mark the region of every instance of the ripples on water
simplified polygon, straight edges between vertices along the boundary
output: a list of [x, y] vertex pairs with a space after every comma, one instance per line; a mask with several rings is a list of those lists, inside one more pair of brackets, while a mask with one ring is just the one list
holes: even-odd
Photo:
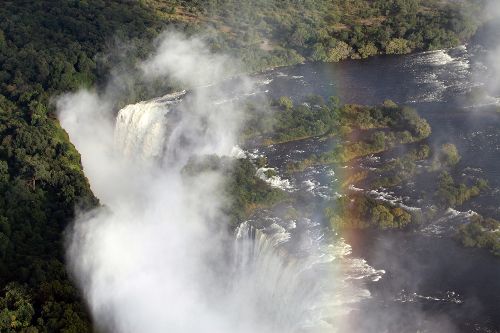
[[[485, 177], [489, 182], [491, 191], [472, 200], [463, 207], [463, 211], [449, 210], [441, 217], [421, 231], [421, 235], [438, 239], [444, 235], [451, 236], [458, 226], [466, 222], [477, 211], [496, 218], [500, 217], [500, 129], [500, 117], [496, 114], [480, 111], [478, 107], [497, 103], [498, 99], [490, 89], [488, 100], [471, 107], [464, 97], [472, 88], [486, 86], [494, 72], [488, 69], [487, 50], [477, 45], [470, 45], [448, 50], [441, 50], [399, 57], [382, 57], [361, 61], [349, 61], [338, 64], [308, 64], [284, 69], [266, 74], [270, 89], [269, 95], [275, 98], [284, 95], [300, 101], [309, 94], [318, 94], [326, 98], [332, 95], [338, 95], [344, 103], [377, 104], [386, 99], [415, 106], [431, 124], [434, 133], [429, 140], [430, 146], [438, 146], [445, 142], [456, 143], [463, 158], [458, 168], [464, 169], [464, 177]], [[479, 302], [489, 316], [487, 320], [480, 315], [463, 316], [463, 320], [469, 328], [461, 331], [468, 331], [472, 325], [477, 332], [494, 332], [493, 327], [500, 327], [499, 318], [491, 315], [499, 310], [500, 299], [494, 295], [487, 296], [480, 291], [484, 285], [497, 286], [500, 276], [496, 270], [491, 270], [492, 260], [469, 262], [453, 261], [455, 266], [484, 272], [487, 282], [472, 276], [454, 276], [452, 271], [438, 270], [433, 273], [446, 277], [447, 285], [437, 285], [423, 293], [403, 288], [387, 289], [386, 293], [392, 294], [392, 302], [414, 304], [418, 308], [423, 304], [437, 303], [441, 306], [440, 310], [458, 322], [456, 306], [470, 306], [470, 297], [480, 297]], [[335, 196], [339, 181], [331, 167], [311, 167], [287, 180], [295, 190], [312, 195], [316, 200], [323, 201]], [[260, 151], [280, 173], [288, 161], [296, 161], [329, 149], [331, 145], [313, 139], [305, 142], [274, 146]], [[344, 267], [351, 267], [342, 271], [345, 281], [354, 280], [358, 273], [364, 270], [381, 272], [392, 264], [388, 261], [395, 255], [385, 251], [386, 259], [372, 261], [373, 268], [363, 261], [362, 270], [357, 264], [359, 260], [348, 251], [344, 252]], [[404, 191], [404, 197], [397, 193], [382, 189], [372, 192], [372, 196], [409, 209], [419, 209], [416, 198], [406, 197], [417, 193], [419, 184], [412, 184], [412, 191]], [[419, 251], [420, 243], [415, 241], [408, 250], [401, 251], [401, 256], [411, 262]], [[416, 276], [407, 277], [390, 277], [412, 287], [417, 279], [432, 280], [432, 276]], [[364, 277], [358, 286], [360, 293], [375, 280], [386, 279], [382, 273], [370, 281], [369, 274]], [[377, 161], [360, 160], [360, 167], [370, 168], [377, 167]], [[467, 253], [464, 249], [454, 247], [445, 242], [441, 251], [457, 251]], [[472, 290], [465, 296], [453, 288], [464, 289], [466, 284]], [[391, 307], [391, 301], [382, 300], [380, 294], [374, 300]], [[446, 260], [446, 255], [434, 258], [429, 253], [429, 261]], [[474, 320], [494, 321], [494, 324], [474, 324]], [[392, 267], [392, 272], [400, 271], [400, 267]], [[344, 239], [337, 239], [338, 244], [345, 244]], [[404, 244], [406, 240], [394, 237]], [[365, 328], [361, 332], [371, 332]], [[435, 251], [440, 251], [438, 244]]]
[[306, 64], [269, 73], [265, 76], [270, 88], [269, 94], [275, 97], [283, 95], [290, 96], [298, 100], [310, 94], [317, 94], [327, 97], [331, 95], [338, 95], [343, 102], [369, 104], [379, 103], [388, 98], [392, 99], [399, 103], [423, 103], [450, 102], [458, 95], [464, 94], [474, 87], [484, 86], [494, 74], [488, 67], [486, 57], [487, 51], [476, 45], [464, 45], [453, 49], [432, 51], [396, 57], [386, 56], [360, 61], [347, 61], [337, 64]]

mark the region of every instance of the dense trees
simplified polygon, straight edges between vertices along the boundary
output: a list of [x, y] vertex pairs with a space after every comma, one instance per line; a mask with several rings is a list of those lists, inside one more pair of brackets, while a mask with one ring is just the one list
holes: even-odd
[[3, 332], [14, 332], [22, 330], [28, 332], [38, 332], [31, 324], [34, 313], [34, 309], [31, 303], [31, 300], [29, 295], [25, 288], [17, 284], [13, 283], [5, 286], [5, 296], [0, 298], [0, 307], [2, 310], [0, 313], [0, 330]]
[[439, 152], [437, 161], [443, 166], [454, 166], [459, 162], [461, 158], [457, 148], [455, 145], [448, 143], [447, 144], [443, 144]]
[[110, 58], [99, 58], [98, 54], [106, 50], [108, 42], [114, 38], [150, 40], [160, 29], [160, 24], [146, 7], [138, 2], [104, 1], [97, 0], [79, 1], [4, 1], [0, 7], [0, 144], [0, 291], [0, 332], [86, 332], [91, 330], [90, 322], [78, 292], [69, 280], [63, 262], [63, 231], [73, 218], [75, 210], [95, 206], [97, 202], [82, 171], [79, 155], [55, 119], [51, 98], [56, 94], [95, 83], [108, 71]]
[[351, 229], [358, 229], [375, 228], [383, 230], [392, 229], [404, 229], [420, 221], [420, 212], [415, 212], [411, 213], [401, 208], [384, 201], [376, 200], [363, 193], [354, 193], [354, 194], [342, 196], [333, 202], [325, 211], [325, 213], [330, 222], [331, 226], [336, 230]]
[[482, 179], [478, 179], [475, 184], [468, 186], [464, 183], [460, 184], [456, 184], [452, 176], [446, 171], [445, 171], [440, 174], [439, 180], [439, 184], [438, 189], [436, 193], [436, 198], [440, 203], [449, 207], [453, 207], [461, 205], [466, 201], [473, 197], [479, 195], [481, 190], [484, 190], [488, 186], [486, 181]]
[[320, 96], [312, 96], [304, 103], [294, 106], [290, 98], [283, 96], [275, 104], [280, 107], [276, 111], [273, 127], [270, 129], [271, 133], [266, 133], [272, 137], [267, 142], [281, 142], [299, 139], [314, 136], [323, 135], [332, 130], [335, 124], [337, 113], [337, 106], [333, 100], [326, 104]]
[[[431, 128], [425, 119], [421, 118], [415, 110], [407, 107], [400, 107], [391, 101], [386, 101], [383, 105], [377, 106], [346, 105], [340, 106], [337, 98], [330, 98], [329, 103], [324, 103], [321, 98], [310, 97], [309, 102], [291, 108], [282, 106], [278, 112], [277, 121], [273, 129], [273, 138], [268, 142], [280, 142], [294, 140], [312, 136], [331, 135], [337, 136], [342, 140], [334, 150], [289, 165], [289, 171], [296, 171], [315, 164], [327, 164], [347, 162], [360, 157], [389, 150], [397, 146], [420, 141], [428, 137], [431, 133]], [[277, 105], [282, 105], [286, 98], [281, 98]]]
[[495, 255], [500, 256], [500, 221], [489, 218], [485, 218], [479, 215], [475, 215], [471, 218], [471, 222], [460, 226], [457, 234], [457, 238], [464, 246], [484, 248], [490, 251]]
[[339, 0], [335, 1], [321, 0], [298, 1], [292, 0], [263, 0], [253, 1], [251, 6], [238, 0], [209, 0], [206, 5], [201, 5], [199, 1], [182, 1], [183, 6], [193, 6], [197, 8], [199, 17], [206, 17], [216, 29], [226, 31], [217, 37], [218, 44], [221, 48], [244, 54], [245, 61], [251, 69], [258, 69], [274, 64], [276, 65], [300, 61], [304, 59], [316, 61], [338, 61], [349, 58], [355, 59], [367, 57], [378, 54], [402, 54], [417, 50], [430, 50], [455, 46], [471, 36], [479, 25], [483, 1], [464, 1], [448, 2], [412, 0]]
[[294, 106], [290, 98], [283, 96], [274, 104], [279, 107], [276, 111], [276, 119], [273, 127], [269, 129], [272, 133], [272, 142], [280, 142], [294, 140], [307, 137], [323, 135], [329, 133], [346, 136], [356, 130], [367, 130], [392, 128], [390, 132], [384, 131], [374, 132], [371, 137], [370, 143], [379, 150], [384, 150], [396, 144], [405, 143], [420, 140], [429, 136], [431, 132], [430, 126], [425, 119], [421, 118], [415, 110], [405, 107], [399, 107], [391, 101], [386, 101], [384, 105], [372, 107], [357, 105], [346, 105], [340, 106], [338, 98], [332, 96], [327, 103], [319, 96], [310, 96], [304, 103]]
[[[233, 217], [233, 223], [239, 223], [257, 208], [269, 207], [286, 198], [285, 192], [279, 189], [273, 188], [264, 181], [256, 176], [256, 167], [247, 159], [238, 159], [233, 165], [229, 175], [227, 189], [229, 196], [233, 199], [231, 208], [228, 214]], [[267, 174], [268, 178], [274, 176], [271, 170]]]
[[422, 144], [417, 147], [410, 150], [404, 154], [400, 155], [386, 163], [386, 164], [377, 171], [379, 171], [373, 179], [371, 186], [376, 187], [392, 187], [402, 183], [406, 180], [413, 179], [418, 174], [427, 171], [423, 168], [417, 168], [417, 161], [421, 161], [426, 160], [430, 157], [431, 153], [430, 147], [426, 144]]
[[385, 47], [385, 52], [388, 54], [405, 54], [410, 53], [412, 49], [409, 45], [409, 41], [403, 38], [394, 38], [390, 40], [389, 40]]
[[[79, 155], [69, 141], [66, 134], [52, 119], [41, 117], [36, 120], [36, 125], [32, 125], [32, 117], [24, 115], [22, 111], [12, 103], [0, 95], [0, 284], [4, 287], [10, 280], [26, 285], [15, 289], [7, 288], [4, 295], [8, 299], [12, 294], [21, 295], [27, 304], [25, 308], [35, 308], [34, 312], [21, 323], [9, 322], [17, 329], [35, 325], [39, 331], [56, 331], [60, 328], [83, 327], [81, 333], [89, 329], [88, 320], [83, 307], [79, 300], [79, 294], [69, 282], [63, 263], [63, 245], [62, 232], [74, 215], [74, 208], [91, 207], [97, 203], [81, 170]], [[59, 315], [72, 313], [75, 318], [66, 320]], [[3, 307], [4, 314], [19, 310]]]

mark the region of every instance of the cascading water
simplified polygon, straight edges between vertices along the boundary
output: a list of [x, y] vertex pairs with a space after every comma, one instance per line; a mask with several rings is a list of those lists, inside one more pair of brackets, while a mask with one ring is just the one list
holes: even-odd
[[[245, 281], [251, 283], [255, 294], [248, 297], [249, 301], [260, 300], [261, 318], [270, 318], [275, 332], [346, 332], [347, 316], [363, 302], [371, 297], [370, 293], [364, 285], [368, 281], [377, 281], [386, 273], [382, 270], [377, 270], [368, 265], [365, 260], [351, 256], [351, 247], [341, 238], [326, 238], [317, 224], [308, 219], [300, 219], [293, 222], [274, 216], [268, 211], [257, 220], [250, 220], [241, 224], [236, 231], [234, 268], [237, 273], [236, 284]], [[299, 233], [295, 232], [298, 225], [302, 229]]]
[[185, 95], [186, 91], [182, 91], [164, 96], [150, 101], [129, 105], [119, 111], [117, 116], [114, 137], [115, 144], [120, 151], [127, 157], [137, 157], [145, 159], [155, 159], [162, 155], [164, 147], [167, 128], [167, 115], [173, 106], [179, 102], [181, 97]]
[[[326, 239], [319, 225], [306, 218], [294, 220], [263, 211], [257, 221], [253, 218], [237, 228], [236, 237], [228, 232], [229, 218], [225, 213], [231, 201], [224, 186], [227, 175], [219, 170], [206, 170], [190, 174], [185, 167], [198, 157], [207, 155], [230, 156], [246, 118], [243, 105], [250, 98], [258, 99], [257, 82], [243, 76], [225, 82], [227, 58], [210, 54], [201, 41], [175, 36], [166, 39], [164, 45], [147, 63], [158, 64], [154, 68], [171, 75], [184, 86], [192, 88], [200, 80], [222, 83], [131, 105], [120, 110], [116, 119], [111, 119], [113, 101], [95, 91], [81, 91], [63, 96], [57, 103], [61, 123], [82, 155], [82, 163], [93, 190], [105, 206], [79, 215], [68, 233], [67, 248], [68, 264], [84, 295], [99, 332], [144, 333], [174, 332], [185, 333], [213, 332], [264, 333], [316, 332], [340, 326], [337, 313], [369, 295], [358, 283], [366, 277], [375, 279], [380, 273], [371, 271], [366, 264], [349, 258], [349, 250], [342, 241]], [[301, 251], [289, 251], [295, 247]]]
[[[208, 303], [217, 303], [219, 297], [224, 299], [223, 304], [232, 308], [232, 316], [226, 320], [234, 327], [236, 318], [245, 317], [244, 323], [239, 324], [238, 332], [252, 331], [248, 327], [259, 327], [262, 332], [331, 332], [340, 327], [342, 319], [363, 300], [369, 298], [370, 294], [363, 286], [364, 280], [378, 280], [384, 272], [373, 269], [360, 259], [350, 257], [350, 247], [341, 239], [326, 239], [321, 228], [309, 219], [292, 220], [274, 216], [272, 212], [263, 212], [259, 218], [242, 223], [235, 232], [233, 251], [229, 254], [230, 262], [222, 268], [208, 267], [214, 277], [210, 287], [215, 290], [208, 297]], [[168, 114], [174, 106], [182, 105], [185, 92], [127, 106], [118, 112], [114, 137], [115, 147], [127, 158], [133, 160], [137, 155], [147, 164], [158, 162], [169, 149], [168, 144], [172, 144], [167, 127]], [[160, 172], [168, 173], [169, 165], [161, 165]], [[290, 244], [301, 250], [291, 253], [288, 248]], [[295, 232], [298, 225], [301, 229], [300, 233]], [[216, 260], [225, 261], [223, 256]], [[180, 130], [174, 126], [173, 131]]]
[[309, 320], [314, 303], [318, 294], [316, 279], [308, 273], [311, 273], [304, 261], [287, 255], [280, 246], [290, 238], [285, 230], [276, 225], [263, 229], [254, 228], [250, 223], [246, 222], [237, 227], [236, 235], [233, 268], [233, 275], [231, 279], [231, 284], [233, 288], [248, 290], [244, 302], [255, 303], [258, 319], [265, 322], [271, 331], [280, 332], [295, 332], [303, 327]]
[[[229, 254], [232, 259], [231, 263], [221, 271], [230, 273], [227, 275], [218, 277], [218, 284], [216, 288], [229, 296], [225, 302], [236, 309], [236, 316], [245, 316], [247, 321], [259, 322], [258, 326], [267, 328], [267, 332], [293, 332], [310, 324], [318, 293], [317, 277], [312, 274], [310, 258], [299, 259], [288, 256], [280, 246], [289, 241], [289, 235], [284, 228], [274, 224], [264, 229], [254, 228], [249, 221], [237, 227], [234, 243], [234, 252]], [[167, 128], [167, 116], [174, 106], [182, 102], [183, 92], [165, 96], [161, 98], [130, 105], [120, 110], [117, 116], [114, 138], [115, 146], [126, 158], [133, 159], [138, 156], [147, 164], [160, 160], [164, 152], [168, 151], [167, 143], [176, 142], [169, 140]], [[169, 168], [168, 163], [161, 168]], [[173, 132], [179, 129], [173, 127]]]
[[[347, 314], [371, 295], [364, 286], [365, 281], [378, 280], [384, 272], [374, 270], [362, 260], [350, 257], [350, 247], [341, 239], [326, 236], [325, 228], [308, 218], [286, 218], [272, 211], [263, 211], [238, 227], [233, 235], [227, 235], [228, 217], [223, 213], [229, 198], [223, 198], [224, 175], [214, 171], [188, 176], [181, 171], [191, 157], [207, 153], [230, 156], [234, 150], [224, 132], [212, 124], [225, 120], [228, 114], [234, 115], [234, 104], [200, 103], [195, 91], [188, 94], [183, 92], [128, 106], [118, 112], [114, 131], [102, 131], [100, 136], [89, 136], [95, 127], [95, 118], [101, 126], [105, 120], [92, 114], [83, 116], [70, 108], [62, 118], [64, 125], [81, 151], [91, 183], [107, 207], [80, 217], [71, 233], [68, 255], [71, 259], [72, 270], [79, 279], [99, 328], [105, 332], [198, 332], [202, 331], [251, 333], [331, 332], [341, 328]], [[207, 131], [189, 129], [190, 124], [202, 124], [209, 127]], [[241, 151], [235, 158], [256, 156]], [[78, 96], [88, 103], [89, 94]], [[223, 108], [223, 116], [217, 116], [218, 108]], [[203, 104], [202, 111], [190, 108]], [[198, 321], [191, 320], [194, 313]]]

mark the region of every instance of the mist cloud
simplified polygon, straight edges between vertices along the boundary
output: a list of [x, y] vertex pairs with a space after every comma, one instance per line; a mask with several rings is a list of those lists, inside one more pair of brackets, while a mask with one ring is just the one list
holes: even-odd
[[[207, 87], [188, 92], [180, 101], [177, 95], [129, 106], [120, 111], [116, 120], [113, 108], [118, 94], [110, 88], [103, 92], [84, 90], [58, 98], [57, 104], [60, 121], [81, 154], [83, 167], [94, 191], [104, 206], [81, 214], [69, 232], [67, 256], [70, 268], [84, 293], [98, 329], [112, 332], [277, 332], [276, 324], [286, 318], [291, 326], [298, 317], [291, 319], [291, 314], [300, 309], [283, 310], [282, 297], [274, 297], [276, 284], [281, 278], [281, 270], [288, 266], [268, 247], [265, 260], [257, 261], [250, 270], [236, 264], [228, 252], [234, 244], [227, 232], [228, 218], [223, 212], [230, 199], [224, 196], [224, 175], [214, 171], [188, 176], [181, 171], [191, 157], [206, 154], [229, 155], [243, 122], [242, 110], [237, 97], [250, 94], [253, 84], [250, 78], [240, 77], [231, 82], [231, 94]], [[172, 33], [162, 35], [157, 51], [134, 71], [142, 73], [141, 81], [163, 77], [172, 79], [189, 88], [226, 79], [233, 70], [234, 62], [227, 57], [211, 54], [199, 39]], [[271, 262], [276, 268], [270, 280], [263, 274], [263, 268], [268, 269]], [[241, 245], [246, 249], [252, 246], [249, 240]], [[134, 80], [125, 73], [120, 73], [119, 77]], [[272, 311], [279, 308], [282, 316]]]
[[239, 72], [237, 62], [233, 59], [224, 55], [211, 53], [201, 38], [194, 37], [189, 39], [182, 38], [182, 35], [176, 32], [168, 32], [161, 35], [157, 42], [157, 51], [139, 66], [146, 78], [153, 79], [160, 77], [168, 77], [172, 80], [178, 81], [189, 88], [204, 84], [218, 82], [221, 78], [233, 75]]

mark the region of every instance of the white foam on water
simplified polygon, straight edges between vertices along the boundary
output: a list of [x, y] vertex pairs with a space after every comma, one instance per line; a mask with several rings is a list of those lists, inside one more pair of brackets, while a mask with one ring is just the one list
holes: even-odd
[[[318, 197], [320, 197], [326, 199], [330, 199], [331, 197], [331, 190], [329, 186], [323, 185], [317, 180], [313, 179], [308, 179], [302, 182], [304, 186], [306, 191], [307, 191]], [[319, 173], [316, 169], [314, 173]]]
[[457, 48], [448, 50], [441, 50], [426, 52], [414, 55], [409, 58], [411, 59], [406, 66], [416, 73], [415, 82], [421, 87], [417, 90], [422, 92], [418, 95], [410, 97], [409, 102], [433, 102], [442, 101], [449, 90], [455, 94], [460, 93], [464, 93], [475, 84], [470, 80], [471, 72], [470, 56], [465, 45]]
[[396, 197], [393, 193], [381, 188], [375, 190], [371, 190], [367, 192], [373, 199], [388, 203], [392, 206], [399, 207], [408, 211], [412, 211], [417, 212], [422, 210], [418, 207], [407, 206], [409, 205], [404, 204], [404, 200], [410, 198]]
[[305, 180], [307, 181], [303, 181], [303, 183], [306, 187], [306, 190], [310, 192], [314, 192], [313, 191], [318, 185], [318, 183], [312, 180]]
[[445, 235], [452, 235], [456, 231], [457, 227], [464, 224], [469, 222], [471, 218], [479, 214], [471, 210], [463, 212], [452, 208], [448, 208], [444, 214], [438, 219], [426, 226], [421, 229], [422, 234], [430, 236], [436, 236], [441, 237]]
[[243, 159], [247, 158], [247, 153], [240, 147], [236, 145], [236, 146], [233, 147], [230, 153], [230, 157], [232, 157], [238, 159]]
[[257, 84], [262, 85], [268, 85], [274, 80], [270, 78], [269, 79], [265, 79], [257, 82]]
[[403, 289], [394, 300], [398, 302], [405, 303], [430, 302], [450, 303], [457, 304], [461, 304], [464, 302], [460, 295], [456, 292], [452, 291], [447, 291], [442, 294], [437, 295], [433, 296], [427, 296], [418, 294], [414, 292], [409, 292]]
[[266, 174], [266, 173], [270, 171], [272, 172], [276, 172], [276, 169], [272, 168], [268, 168], [262, 167], [257, 170], [256, 175], [259, 178], [263, 180], [269, 184], [270, 186], [284, 190], [289, 192], [294, 190], [294, 187], [291, 185], [290, 180], [282, 178], [278, 175], [277, 174], [270, 177]]
[[351, 184], [348, 188], [349, 190], [357, 192], [364, 192], [364, 189], [358, 188]]

